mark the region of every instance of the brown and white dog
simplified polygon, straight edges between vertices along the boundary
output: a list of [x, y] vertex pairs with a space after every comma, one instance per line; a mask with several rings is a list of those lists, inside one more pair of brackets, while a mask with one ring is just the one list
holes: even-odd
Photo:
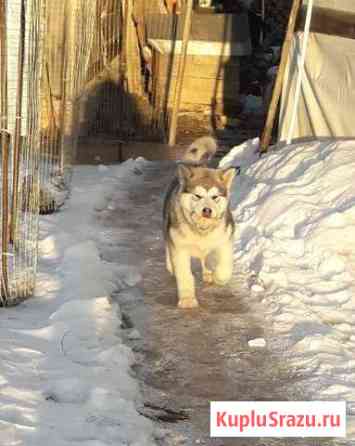
[[[202, 137], [191, 144], [177, 170], [177, 175], [172, 182], [165, 197], [163, 217], [164, 221], [164, 234], [166, 245], [166, 264], [168, 271], [176, 277], [178, 296], [178, 306], [182, 308], [192, 308], [199, 305], [195, 295], [194, 278], [191, 269], [191, 257], [198, 258], [201, 262], [204, 282], [220, 285], [224, 285], [231, 279], [233, 267], [233, 245], [234, 223], [229, 204], [230, 191], [235, 174], [235, 168], [225, 170], [206, 167], [208, 162], [216, 152], [217, 146], [215, 140], [210, 137]], [[213, 271], [207, 269], [206, 260], [210, 254], [214, 254], [216, 266]]]

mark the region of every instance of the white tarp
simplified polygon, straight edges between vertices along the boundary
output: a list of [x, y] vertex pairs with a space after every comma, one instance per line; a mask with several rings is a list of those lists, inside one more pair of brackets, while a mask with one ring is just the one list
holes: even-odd
[[[314, 6], [319, 7], [333, 9], [340, 11], [355, 12], [355, 9], [354, 0], [317, 0], [315, 1], [314, 2]], [[307, 4], [308, 2], [309, 1], [305, 0], [303, 4]]]
[[[327, 137], [355, 137], [355, 127], [353, 117], [353, 110], [355, 102], [355, 40], [314, 33], [310, 33], [307, 50], [304, 76], [302, 80], [301, 96], [299, 105], [297, 110], [296, 123], [292, 138], [314, 137], [318, 138]], [[301, 53], [303, 38], [303, 33], [298, 33], [294, 38], [290, 52], [289, 62], [286, 71], [282, 94], [279, 133], [279, 141], [287, 140], [290, 125], [298, 71], [297, 61]], [[351, 12], [355, 12], [355, 0], [316, 0], [315, 6], [328, 8]]]

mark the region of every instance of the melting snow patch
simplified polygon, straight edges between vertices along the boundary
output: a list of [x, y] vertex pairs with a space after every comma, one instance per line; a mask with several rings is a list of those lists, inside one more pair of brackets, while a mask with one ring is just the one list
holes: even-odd
[[266, 342], [264, 338], [256, 338], [248, 341], [248, 343], [249, 347], [256, 348], [264, 348], [266, 346]]
[[256, 293], [260, 293], [264, 291], [264, 287], [259, 284], [253, 284], [251, 288], [252, 291]]

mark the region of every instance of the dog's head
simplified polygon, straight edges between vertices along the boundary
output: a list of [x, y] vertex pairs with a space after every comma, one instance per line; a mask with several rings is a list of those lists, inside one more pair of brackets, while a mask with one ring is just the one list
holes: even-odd
[[194, 166], [182, 164], [178, 166], [178, 176], [180, 185], [181, 197], [181, 205], [184, 212], [188, 219], [201, 229], [207, 229], [216, 225], [225, 215], [228, 205], [231, 186], [235, 175], [235, 168], [225, 170], [219, 169], [212, 169], [204, 167]]

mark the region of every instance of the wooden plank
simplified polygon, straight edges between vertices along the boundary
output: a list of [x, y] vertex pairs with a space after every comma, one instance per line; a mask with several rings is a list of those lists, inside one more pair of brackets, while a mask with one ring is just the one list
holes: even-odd
[[[221, 57], [217, 55], [215, 56], [190, 55], [189, 55], [188, 54], [187, 58], [188, 64], [192, 64], [201, 65], [199, 64], [207, 65], [215, 69], [219, 68], [221, 66], [219, 65], [226, 66], [226, 65], [240, 67], [240, 58], [236, 56], [237, 57]], [[157, 52], [157, 55], [161, 60], [162, 65], [166, 64], [169, 65], [170, 59], [170, 55], [162, 55]], [[177, 55], [175, 55], [175, 60], [174, 67], [175, 71], [177, 67], [177, 59], [180, 57]]]
[[[243, 44], [243, 51], [250, 52], [249, 24], [248, 19], [248, 15], [244, 13], [240, 14], [221, 14], [205, 15], [193, 13], [192, 19], [191, 40], [201, 40], [211, 42], [239, 42]], [[173, 15], [163, 14], [147, 14], [146, 19], [147, 33], [148, 39], [171, 39], [173, 27]], [[183, 28], [183, 15], [178, 15], [177, 35], [176, 36], [177, 40], [181, 40]]]
[[0, 137], [1, 159], [1, 221], [1, 259], [2, 273], [0, 279], [0, 306], [6, 305], [9, 292], [8, 264], [9, 260], [8, 252], [9, 246], [9, 215], [10, 211], [9, 204], [9, 158], [10, 134], [6, 131], [8, 124], [8, 88], [7, 78], [8, 74], [7, 51], [7, 34], [6, 11], [6, 5], [4, 0], [0, 0], [0, 120]]
[[[311, 27], [311, 32], [332, 35], [351, 39], [355, 39], [355, 13], [340, 11], [334, 9], [318, 7], [313, 8]], [[303, 7], [299, 16], [299, 19], [297, 23], [297, 30], [303, 30], [304, 28], [306, 16], [306, 7]]]
[[[224, 58], [225, 65], [221, 67], [221, 72], [218, 73], [220, 58], [213, 56], [203, 56], [188, 56], [188, 60], [186, 68], [184, 87], [182, 94], [182, 108], [192, 110], [197, 105], [202, 105], [211, 106], [215, 101], [225, 104], [229, 101], [235, 103], [239, 96], [240, 74], [240, 57]], [[168, 82], [167, 77], [170, 60], [168, 56], [153, 50], [152, 67], [153, 76], [152, 83], [152, 94], [154, 109], [158, 116], [163, 106]], [[170, 92], [168, 102], [168, 106], [170, 109], [173, 93], [175, 91], [176, 77], [176, 69], [177, 65], [175, 63], [170, 85]], [[216, 90], [216, 79], [218, 79], [218, 85]]]
[[12, 200], [11, 209], [11, 218], [10, 229], [11, 233], [10, 237], [12, 242], [15, 242], [17, 220], [18, 204], [19, 179], [20, 175], [20, 165], [22, 148], [21, 127], [23, 117], [22, 113], [23, 105], [23, 98], [25, 59], [25, 48], [26, 26], [26, 4], [24, 0], [22, 0], [21, 3], [19, 44], [18, 55], [18, 70], [16, 96], [16, 118], [14, 135], [13, 158]]
[[[186, 72], [186, 76], [193, 77], [214, 78], [218, 77], [223, 78], [228, 75], [232, 75], [239, 76], [240, 68], [239, 63], [233, 63], [227, 62], [220, 65], [218, 62], [218, 58], [215, 59], [211, 65], [208, 60], [204, 61], [203, 58], [199, 58], [198, 63], [194, 57], [188, 57], [187, 61]], [[160, 76], [166, 76], [169, 71], [170, 66], [168, 58], [162, 57], [160, 60]], [[175, 62], [173, 68], [171, 75], [175, 78], [177, 71], [177, 65]], [[154, 77], [156, 74], [154, 72]]]
[[[227, 91], [229, 91], [233, 94], [239, 94], [239, 76], [232, 76], [228, 75], [223, 78], [217, 78], [201, 76], [186, 76], [186, 86], [184, 86], [184, 89], [188, 89], [207, 90], [200, 93], [202, 94], [209, 94], [214, 92], [215, 86], [218, 82], [218, 88]], [[157, 87], [163, 92], [167, 83], [167, 77], [160, 77], [157, 83]], [[175, 89], [176, 78], [172, 78], [171, 85], [171, 90]]]
[[190, 57], [193, 64], [206, 64], [210, 66], [214, 66], [219, 67], [220, 65], [225, 66], [227, 65], [230, 66], [240, 67], [240, 57], [236, 56], [206, 56], [194, 55]]
[[[223, 58], [228, 57], [238, 57], [246, 55], [241, 49], [242, 45], [240, 42], [219, 42], [200, 40], [189, 40], [187, 55], [192, 56], [211, 56]], [[176, 55], [181, 55], [182, 41], [173, 39], [148, 39], [148, 43], [153, 49], [161, 54], [171, 54], [172, 52]]]
[[[223, 100], [229, 98], [237, 101], [239, 94], [239, 80], [237, 77], [233, 82], [217, 81], [217, 89], [216, 86], [216, 79], [192, 78], [186, 77], [184, 83], [184, 88], [182, 94], [182, 104], [196, 104], [211, 105], [215, 99], [223, 102]], [[166, 79], [160, 78], [156, 88], [159, 96], [163, 99], [166, 83]], [[171, 106], [172, 96], [175, 89], [176, 80], [173, 79], [170, 90], [169, 100], [168, 102]]]

